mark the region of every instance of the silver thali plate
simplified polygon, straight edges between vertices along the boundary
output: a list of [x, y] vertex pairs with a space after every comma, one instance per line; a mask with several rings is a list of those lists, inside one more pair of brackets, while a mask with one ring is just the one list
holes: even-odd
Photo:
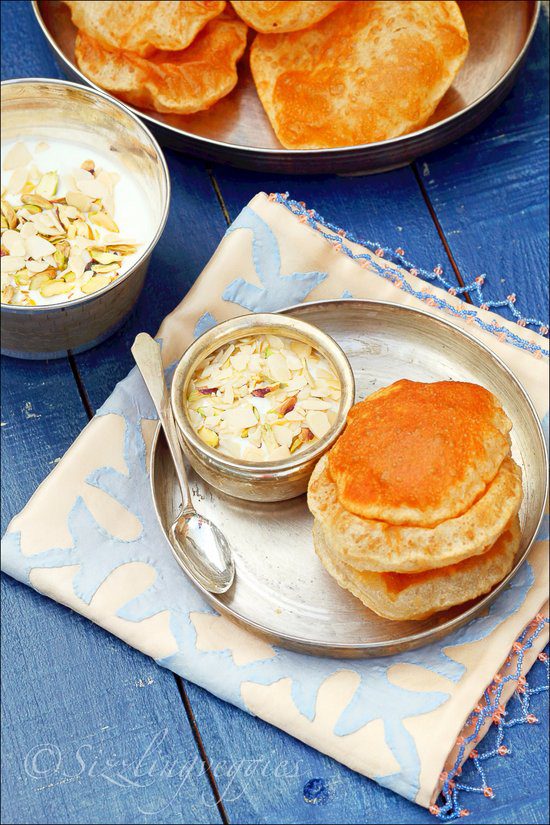
[[[434, 150], [456, 139], [475, 127], [490, 114], [509, 92], [521, 67], [536, 27], [540, 6], [536, 0], [515, 0], [509, 3], [498, 0], [462, 0], [459, 4], [465, 20], [470, 40], [470, 50], [464, 66], [426, 126], [408, 135], [376, 143], [331, 149], [297, 151], [284, 149], [276, 138], [258, 98], [245, 55], [239, 65], [239, 82], [233, 92], [207, 111], [187, 116], [165, 115], [146, 110], [133, 110], [145, 119], [163, 144], [207, 159], [268, 172], [311, 173], [377, 172], [407, 164], [420, 155]], [[74, 55], [75, 28], [71, 22], [69, 10], [60, 0], [33, 0], [34, 13], [57, 61], [69, 79], [94, 85], [78, 70]]]
[[[387, 655], [431, 642], [451, 632], [485, 610], [515, 574], [528, 553], [542, 519], [547, 491], [547, 459], [545, 442], [540, 423], [528, 395], [504, 364], [487, 349], [451, 324], [426, 313], [391, 303], [351, 299], [310, 303], [291, 308], [283, 312], [316, 325], [333, 337], [347, 353], [356, 377], [356, 401], [401, 378], [426, 381], [457, 379], [482, 384], [499, 398], [512, 422], [512, 452], [523, 471], [524, 499], [520, 513], [522, 540], [513, 570], [490, 594], [421, 621], [391, 621], [377, 616], [330, 578], [315, 555], [311, 534], [312, 522], [304, 496], [288, 501], [266, 504], [242, 501], [217, 492], [192, 472], [190, 480], [197, 511], [213, 520], [226, 535], [234, 551], [237, 572], [235, 584], [226, 595], [210, 595], [191, 579], [213, 608], [275, 644], [311, 654], [353, 658]], [[165, 535], [177, 515], [181, 500], [173, 467], [161, 430], [157, 430], [151, 454], [151, 483], [156, 510]]]

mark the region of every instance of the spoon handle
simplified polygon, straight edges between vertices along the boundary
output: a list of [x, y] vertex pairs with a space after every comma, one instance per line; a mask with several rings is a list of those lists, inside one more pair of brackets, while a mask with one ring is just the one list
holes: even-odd
[[182, 512], [194, 510], [191, 497], [176, 426], [171, 409], [170, 399], [165, 379], [160, 347], [152, 337], [146, 333], [139, 333], [132, 346], [131, 351], [143, 378], [160, 419], [169, 449], [176, 471], [182, 495]]

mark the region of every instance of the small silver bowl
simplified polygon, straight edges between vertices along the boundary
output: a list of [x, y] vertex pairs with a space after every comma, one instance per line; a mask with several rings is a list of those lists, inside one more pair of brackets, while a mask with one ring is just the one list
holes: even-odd
[[1, 87], [2, 120], [1, 129], [2, 142], [15, 139], [25, 142], [43, 141], [51, 145], [58, 141], [76, 144], [89, 157], [102, 161], [111, 155], [114, 166], [124, 166], [143, 195], [143, 206], [152, 230], [140, 249], [140, 256], [122, 275], [102, 290], [74, 300], [33, 307], [1, 305], [1, 354], [17, 357], [37, 359], [63, 357], [68, 351], [79, 352], [98, 344], [116, 331], [128, 317], [141, 292], [151, 254], [162, 233], [167, 219], [170, 196], [169, 174], [163, 154], [156, 140], [139, 119], [123, 105], [102, 92], [65, 81], [45, 79], [24, 79], [4, 81]]
[[[183, 355], [174, 373], [171, 392], [171, 402], [184, 449], [192, 467], [209, 484], [225, 493], [242, 499], [265, 502], [286, 500], [302, 494], [306, 491], [309, 478], [318, 460], [334, 443], [344, 429], [348, 413], [354, 401], [355, 381], [348, 359], [338, 344], [328, 335], [313, 325], [286, 315], [262, 313], [237, 317], [219, 324], [206, 332], [190, 345]], [[200, 439], [190, 423], [184, 404], [189, 383], [196, 369], [202, 361], [221, 346], [246, 336], [262, 335], [266, 333], [308, 343], [328, 359], [339, 378], [342, 390], [340, 404], [336, 420], [328, 433], [309, 448], [298, 452], [286, 459], [270, 462], [253, 463], [228, 456], [207, 445]]]

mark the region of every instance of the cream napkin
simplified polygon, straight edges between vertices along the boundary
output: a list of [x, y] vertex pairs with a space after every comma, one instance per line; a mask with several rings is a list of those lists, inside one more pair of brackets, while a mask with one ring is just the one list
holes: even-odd
[[[438, 643], [395, 657], [363, 661], [318, 659], [274, 648], [210, 610], [177, 568], [154, 516], [146, 468], [156, 418], [136, 369], [119, 386], [13, 522], [3, 540], [2, 570], [84, 615], [169, 668], [416, 802], [429, 807], [440, 789], [442, 773], [464, 758], [469, 746], [455, 743], [482, 693], [502, 667], [515, 668], [515, 659], [504, 665], [516, 639], [546, 604], [548, 589], [548, 520], [523, 568], [487, 614]], [[172, 364], [195, 336], [214, 323], [250, 310], [271, 311], [306, 300], [351, 297], [393, 301], [448, 316], [500, 356], [528, 390], [541, 420], [548, 416], [547, 342], [540, 335], [466, 304], [318, 222], [312, 213], [280, 196], [258, 194], [236, 219], [191, 291], [160, 327], [165, 365]], [[537, 617], [537, 636], [518, 647], [522, 672], [526, 672], [548, 637]], [[504, 703], [516, 682], [509, 680], [499, 700]]]

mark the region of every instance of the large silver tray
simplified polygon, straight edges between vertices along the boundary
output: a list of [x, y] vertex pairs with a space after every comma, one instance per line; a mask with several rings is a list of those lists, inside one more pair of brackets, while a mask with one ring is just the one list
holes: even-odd
[[[162, 144], [208, 159], [265, 171], [295, 173], [375, 172], [406, 164], [416, 157], [445, 145], [474, 128], [503, 100], [513, 84], [535, 30], [540, 4], [534, 0], [516, 0], [510, 3], [499, 0], [465, 0], [459, 3], [466, 22], [470, 40], [470, 51], [464, 66], [425, 128], [403, 137], [367, 145], [310, 151], [285, 150], [279, 143], [258, 99], [245, 55], [239, 66], [240, 80], [234, 91], [208, 111], [189, 116], [164, 115], [144, 110], [133, 109], [147, 120]], [[68, 8], [58, 0], [32, 0], [37, 19], [60, 66], [70, 79], [94, 85], [79, 71], [74, 58], [75, 28], [72, 24]]]
[[[513, 576], [530, 549], [543, 515], [547, 488], [547, 460], [545, 443], [540, 423], [527, 394], [503, 363], [474, 339], [450, 324], [426, 313], [390, 303], [359, 300], [342, 300], [311, 303], [284, 312], [315, 324], [334, 337], [348, 355], [356, 378], [357, 400], [400, 378], [428, 381], [450, 379], [470, 381], [481, 384], [497, 395], [513, 423], [511, 451], [523, 470], [524, 499], [521, 511], [522, 541], [513, 570], [489, 595], [422, 621], [390, 621], [377, 616], [330, 578], [315, 555], [311, 534], [312, 519], [307, 508], [305, 496], [285, 502], [262, 504], [233, 499], [211, 488], [197, 476], [191, 473], [192, 492], [199, 512], [214, 520], [226, 534], [235, 554], [237, 574], [235, 584], [227, 594], [212, 596], [191, 580], [216, 609], [276, 644], [309, 653], [346, 657], [384, 655], [425, 644], [448, 633], [486, 609]], [[171, 460], [162, 434], [157, 430], [151, 457], [152, 491], [160, 523], [168, 539], [168, 528], [177, 515], [181, 500]]]

